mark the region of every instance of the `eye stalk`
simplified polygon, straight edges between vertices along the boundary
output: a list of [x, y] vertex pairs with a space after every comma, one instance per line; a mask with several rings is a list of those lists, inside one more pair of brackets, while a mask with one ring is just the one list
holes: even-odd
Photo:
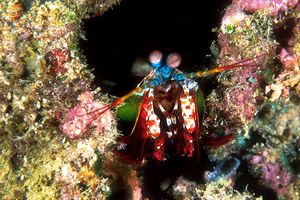
[[153, 67], [156, 68], [160, 66], [161, 65], [161, 61], [163, 56], [161, 52], [157, 50], [156, 50], [152, 52], [149, 57], [149, 60]]
[[172, 68], [176, 68], [181, 64], [181, 60], [182, 60], [180, 55], [178, 53], [174, 52], [175, 53], [171, 53], [167, 58], [166, 62], [168, 66]]

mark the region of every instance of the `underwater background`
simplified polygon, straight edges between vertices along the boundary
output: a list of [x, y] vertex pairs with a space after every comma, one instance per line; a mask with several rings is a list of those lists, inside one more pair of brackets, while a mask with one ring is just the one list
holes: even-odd
[[[0, 6], [0, 199], [208, 199], [300, 199], [299, 163], [300, 129], [300, 5], [298, 0], [212, 0], [204, 3], [200, 1], [144, 0], [64, 0], [2, 0]], [[165, 162], [147, 158], [138, 166], [134, 166], [121, 159], [114, 153], [118, 138], [121, 134], [128, 135], [132, 129], [118, 120], [114, 108], [99, 115], [90, 112], [101, 108], [133, 89], [152, 69], [148, 62], [148, 57], [152, 50], [159, 50], [165, 53], [178, 52], [182, 58], [181, 71], [191, 72], [229, 65], [245, 60], [258, 57], [257, 62], [247, 63], [247, 67], [226, 71], [203, 78], [198, 81], [205, 99], [205, 115], [203, 123], [203, 134], [216, 138], [233, 133], [235, 139], [215, 149], [204, 142], [200, 147], [199, 161], [193, 157], [170, 154]]]

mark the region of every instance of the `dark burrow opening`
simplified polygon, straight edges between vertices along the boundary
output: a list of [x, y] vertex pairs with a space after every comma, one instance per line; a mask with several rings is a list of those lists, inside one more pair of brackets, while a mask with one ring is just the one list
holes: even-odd
[[123, 0], [120, 4], [101, 16], [86, 20], [83, 27], [87, 40], [81, 40], [80, 45], [86, 55], [88, 65], [94, 69], [95, 79], [95, 85], [100, 86], [103, 91], [112, 95], [121, 96], [135, 87], [136, 85], [144, 77], [139, 77], [133, 76], [131, 72], [132, 66], [137, 58], [141, 58], [147, 60], [150, 53], [154, 50], [159, 50], [166, 53], [177, 52], [182, 56], [182, 63], [180, 67], [181, 71], [194, 71], [202, 69], [210, 64], [210, 59], [206, 56], [210, 54], [210, 46], [212, 42], [217, 39], [217, 33], [213, 33], [212, 29], [219, 26], [225, 9], [229, 2], [227, 1], [214, 0], [208, 1], [203, 4], [196, 0], [187, 1], [169, 0], [146, 0], [142, 1], [136, 0]]
[[[229, 5], [230, 1], [211, 0], [204, 3], [198, 0], [185, 1], [169, 0], [123, 0], [120, 4], [101, 16], [89, 19], [84, 22], [84, 29], [87, 40], [81, 40], [80, 45], [87, 59], [87, 63], [89, 67], [94, 69], [95, 80], [93, 85], [101, 87], [103, 92], [115, 96], [122, 96], [135, 87], [143, 77], [134, 76], [131, 71], [133, 64], [138, 57], [147, 60], [149, 54], [154, 50], [159, 50], [166, 53], [177, 52], [181, 55], [182, 59], [180, 70], [190, 72], [203, 69], [211, 64], [211, 58], [207, 57], [210, 53], [210, 46], [213, 41], [217, 39], [217, 34], [212, 32], [212, 28], [219, 27], [225, 8]], [[154, 161], [149, 161], [148, 165], [139, 171], [140, 176], [143, 177], [144, 191], [142, 193], [151, 199], [157, 199], [161, 197], [168, 200], [172, 197], [165, 191], [161, 190], [160, 185], [166, 180], [170, 181], [171, 185], [179, 176], [183, 176], [193, 181], [203, 182], [203, 172], [213, 167], [202, 148], [199, 164], [192, 158], [183, 158], [180, 156], [173, 156], [168, 160], [162, 163], [158, 163]], [[127, 192], [120, 189], [112, 193], [111, 199], [125, 199], [124, 194]], [[200, 83], [205, 96], [210, 90], [216, 86], [212, 84], [208, 85], [202, 85], [204, 81]], [[132, 127], [121, 126], [121, 131], [125, 134], [129, 132]], [[252, 192], [254, 192], [258, 195], [263, 195], [260, 189], [254, 188]], [[250, 177], [248, 185], [252, 184], [253, 178]], [[246, 187], [235, 187], [242, 191]], [[238, 179], [236, 183], [237, 184], [244, 179]]]

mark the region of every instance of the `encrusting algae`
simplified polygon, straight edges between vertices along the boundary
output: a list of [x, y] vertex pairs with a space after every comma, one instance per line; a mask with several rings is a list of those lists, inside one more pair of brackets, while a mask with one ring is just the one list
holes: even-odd
[[[81, 29], [82, 20], [92, 15], [100, 15], [113, 5], [120, 2], [111, 0], [105, 1], [35, 1], [1, 1], [0, 6], [1, 31], [0, 42], [0, 159], [0, 193], [1, 199], [72, 199], [96, 197], [103, 200], [110, 192], [109, 181], [95, 172], [95, 164], [100, 154], [104, 154], [107, 147], [113, 143], [117, 133], [112, 115], [101, 122], [101, 126], [96, 129], [98, 135], [92, 135], [92, 128], [86, 137], [74, 141], [61, 134], [59, 127], [60, 120], [64, 119], [64, 114], [79, 101], [80, 94], [88, 93], [92, 99], [94, 95], [101, 98], [97, 91], [92, 92], [91, 83], [93, 76], [87, 67], [78, 47], [78, 39], [83, 36]], [[99, 101], [94, 103], [104, 104]], [[110, 127], [108, 130], [103, 127]]]

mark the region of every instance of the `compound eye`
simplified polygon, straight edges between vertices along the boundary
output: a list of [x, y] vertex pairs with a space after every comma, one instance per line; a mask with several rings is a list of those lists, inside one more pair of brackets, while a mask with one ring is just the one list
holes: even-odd
[[160, 63], [162, 59], [162, 53], [160, 51], [156, 50], [154, 51], [150, 54], [149, 59], [150, 63], [155, 67], [159, 65], [160, 65]]
[[177, 68], [181, 63], [181, 56], [177, 53], [171, 53], [167, 58], [166, 62], [169, 67], [173, 68]]

